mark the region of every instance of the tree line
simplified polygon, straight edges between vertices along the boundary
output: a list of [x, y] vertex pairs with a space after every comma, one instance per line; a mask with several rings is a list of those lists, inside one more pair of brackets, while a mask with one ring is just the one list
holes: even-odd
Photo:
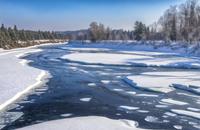
[[180, 5], [176, 6], [172, 6], [167, 10], [165, 12], [163, 16], [159, 19], [158, 24], [160, 25], [161, 29], [157, 31], [161, 34], [163, 40], [182, 41], [186, 41], [189, 43], [195, 41], [199, 41], [200, 39], [200, 6], [198, 2], [198, 0], [189, 0], [184, 3]]
[[93, 41], [104, 40], [154, 40], [161, 40], [169, 42], [172, 41], [184, 41], [189, 43], [193, 42], [198, 41], [200, 40], [200, 6], [198, 2], [198, 0], [187, 0], [186, 2], [180, 5], [172, 6], [164, 12], [163, 16], [160, 17], [159, 20], [148, 26], [143, 23], [139, 21], [135, 21], [133, 30], [129, 31], [119, 30], [112, 30], [111, 28], [107, 27], [100, 23], [94, 22], [91, 23], [89, 29], [83, 31], [79, 31], [76, 33], [71, 33], [67, 35], [69, 39], [76, 40], [89, 40]]
[[63, 39], [64, 37], [64, 36], [60, 34], [55, 32], [45, 31], [36, 31], [22, 30], [18, 30], [17, 26], [15, 25], [13, 28], [9, 27], [8, 28], [3, 25], [5, 24], [2, 24], [0, 28], [0, 48], [9, 49], [19, 47], [24, 47], [37, 44], [36, 40], [50, 40], [54, 41], [56, 39]]
[[116, 30], [114, 30], [108, 27], [105, 27], [103, 24], [95, 22], [92, 22], [90, 25], [89, 29], [76, 31], [68, 33], [65, 35], [71, 40], [89, 40], [93, 41], [110, 40], [134, 40], [134, 32], [132, 31], [126, 31], [122, 29]]
[[91, 23], [88, 29], [84, 30], [77, 31], [59, 32], [41, 31], [19, 30], [18, 31], [17, 26], [12, 27], [6, 27], [2, 24], [0, 28], [0, 48], [4, 48], [6, 49], [18, 47], [23, 47], [32, 45], [36, 44], [35, 40], [46, 40], [44, 39], [50, 40], [59, 39], [82, 40], [100, 41], [103, 40], [135, 40], [139, 41], [144, 40], [161, 40], [169, 42], [172, 41], [183, 41], [189, 43], [200, 41], [200, 5], [197, 0], [187, 0], [186, 2], [180, 5], [172, 6], [164, 12], [163, 16], [160, 17], [159, 20], [148, 26], [140, 21], [136, 21], [133, 26], [133, 30], [127, 31], [120, 29], [118, 30], [107, 27], [100, 23], [94, 22]]
[[134, 26], [134, 30], [130, 31], [126, 31], [122, 29], [116, 30], [114, 30], [108, 27], [106, 27], [102, 24], [101, 23], [93, 22], [91, 23], [89, 29], [85, 30], [76, 31], [72, 33], [73, 32], [66, 34], [70, 40], [90, 40], [94, 42], [94, 41], [109, 40], [150, 40], [150, 38], [153, 38], [151, 34], [152, 34], [153, 30], [150, 30], [150, 27], [146, 26], [146, 25], [139, 21], [136, 21]]

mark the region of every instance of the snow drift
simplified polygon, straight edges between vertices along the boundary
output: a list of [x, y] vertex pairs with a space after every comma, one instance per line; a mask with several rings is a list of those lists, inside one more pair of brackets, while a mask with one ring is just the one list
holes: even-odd
[[104, 117], [92, 116], [88, 116], [90, 117], [83, 117], [69, 118], [58, 120], [57, 120], [46, 122], [39, 124], [34, 125], [25, 127], [17, 130], [142, 130], [144, 129], [138, 128], [137, 127], [137, 122], [128, 120], [120, 119], [122, 120], [115, 120]]

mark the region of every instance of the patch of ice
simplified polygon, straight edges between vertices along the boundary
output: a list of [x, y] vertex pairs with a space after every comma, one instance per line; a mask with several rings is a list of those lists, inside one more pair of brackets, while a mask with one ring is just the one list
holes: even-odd
[[95, 83], [88, 83], [88, 86], [93, 87], [97, 86], [96, 85]]
[[101, 82], [105, 84], [108, 84], [112, 81], [106, 80], [101, 80]]
[[157, 105], [154, 107], [161, 108], [167, 108], [169, 106], [165, 105]]
[[68, 67], [73, 70], [77, 70], [79, 68], [75, 67], [71, 66], [73, 67]]
[[113, 91], [121, 92], [125, 90], [122, 89], [113, 89]]
[[[100, 53], [74, 53], [68, 54], [64, 56], [60, 57], [63, 59], [66, 59], [74, 61], [86, 62], [88, 63], [105, 64], [113, 64], [117, 65], [121, 64], [122, 65], [127, 64], [131, 64], [129, 63], [130, 59], [134, 61], [137, 59], [142, 59], [151, 58], [153, 57], [143, 55], [139, 55], [123, 54], [106, 53], [102, 53], [98, 52]], [[118, 58], [113, 58], [113, 57], [117, 57]]]
[[173, 127], [178, 130], [182, 130], [183, 127], [179, 125], [174, 125]]
[[187, 124], [193, 125], [197, 125], [199, 123], [194, 122], [190, 122]]
[[193, 117], [199, 119], [200, 119], [200, 113], [189, 111], [177, 109], [172, 109], [171, 111], [177, 114], [186, 116]]
[[134, 95], [137, 93], [133, 91], [129, 91], [125, 93], [128, 93], [126, 94]]
[[118, 116], [121, 116], [121, 114], [119, 113], [115, 114]]
[[186, 93], [180, 93], [180, 92], [176, 94], [181, 95], [192, 97], [197, 98], [199, 97], [199, 96]]
[[16, 57], [19, 58], [23, 57], [25, 54], [26, 53], [19, 53], [21, 54], [17, 54]]
[[139, 107], [127, 106], [119, 106], [120, 109], [132, 110], [136, 110], [140, 108]]
[[169, 112], [167, 112], [163, 114], [165, 114], [165, 115], [174, 117], [178, 115], [177, 114]]
[[135, 96], [146, 97], [158, 97], [158, 95], [148, 94], [138, 94]]
[[147, 116], [145, 119], [145, 121], [153, 123], [155, 123], [159, 122], [159, 119], [157, 117], [153, 116]]
[[65, 114], [61, 114], [62, 117], [69, 117], [73, 115], [72, 113], [69, 113]]
[[[124, 78], [125, 81], [130, 84], [134, 87], [136, 87], [140, 88], [140, 89], [157, 91], [166, 93], [170, 92], [174, 90], [172, 87], [172, 86], [179, 85], [179, 88], [181, 88], [180, 84], [181, 86], [182, 84], [182, 89], [185, 85], [187, 87], [183, 90], [189, 91], [193, 91], [197, 93], [200, 93], [200, 85], [199, 87], [200, 81], [200, 72], [188, 71], [183, 71], [171, 72], [167, 71], [169, 72], [149, 72], [143, 73], [139, 75], [129, 76], [126, 78]], [[194, 86], [196, 87], [191, 87]]]
[[93, 98], [81, 98], [80, 101], [87, 102], [88, 102]]
[[137, 110], [137, 112], [142, 113], [149, 113], [149, 111], [145, 110]]
[[57, 59], [55, 59], [53, 58], [48, 60], [58, 62], [61, 60]]
[[174, 100], [170, 98], [166, 99], [162, 99], [161, 101], [167, 103], [177, 105], [187, 105], [188, 103], [181, 101]]
[[25, 59], [21, 60], [19, 63], [23, 65], [21, 66], [24, 66], [28, 64], [30, 62], [27, 60], [23, 60]]
[[198, 123], [197, 125], [193, 125], [194, 128], [200, 129], [200, 125]]
[[[189, 57], [185, 57], [183, 54], [183, 50], [184, 48], [180, 46], [182, 54], [180, 54], [172, 53], [175, 51], [169, 48], [171, 47], [165, 47], [164, 43], [162, 46], [164, 47], [160, 47], [157, 50], [152, 47], [156, 45], [147, 45], [135, 43], [130, 46], [130, 43], [127, 47], [126, 43], [122, 44], [112, 44], [113, 41], [112, 41], [106, 45], [102, 43], [98, 45], [94, 43], [92, 44], [94, 45], [83, 45], [79, 44], [79, 48], [78, 48], [74, 46], [67, 47], [68, 49], [73, 51], [82, 50], [82, 52], [80, 53], [72, 53], [64, 56], [61, 58], [72, 60], [84, 62], [102, 64], [130, 64], [150, 66], [159, 66], [170, 67], [174, 67], [183, 68], [181, 67], [188, 68], [200, 68], [200, 61], [197, 59]], [[87, 51], [105, 51], [103, 50], [107, 48], [110, 52], [113, 50], [108, 49], [118, 49], [112, 53], [106, 53], [101, 52], [97, 53], [90, 53]], [[169, 57], [158, 57], [161, 55], [167, 56]], [[119, 57], [117, 58], [112, 58], [114, 57]]]
[[198, 112], [200, 112], [200, 109], [196, 108], [188, 107], [187, 109], [191, 111]]
[[135, 76], [128, 76], [128, 77], [123, 79], [123, 81], [124, 81], [131, 86], [135, 88], [143, 91], [158, 92], [162, 92], [167, 93], [171, 91], [173, 90], [167, 86], [167, 87], [162, 85], [160, 85], [164, 83], [160, 83], [163, 81], [158, 77], [155, 78], [151, 77], [147, 77], [143, 75], [137, 75]]

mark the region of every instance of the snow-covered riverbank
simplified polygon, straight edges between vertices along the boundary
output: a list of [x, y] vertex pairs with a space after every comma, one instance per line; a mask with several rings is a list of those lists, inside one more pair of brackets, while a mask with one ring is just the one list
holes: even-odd
[[50, 76], [48, 72], [29, 66], [28, 63], [31, 62], [24, 59], [22, 58], [28, 54], [32, 53], [36, 53], [41, 51], [43, 50], [36, 48], [40, 46], [54, 45], [49, 43], [49, 44], [40, 45], [24, 48], [15, 49], [9, 50], [0, 50], [0, 63], [1, 61], [0, 68], [0, 110], [2, 110], [8, 106], [10, 104], [19, 98], [24, 94], [25, 94], [36, 87], [37, 87], [45, 83]]
[[177, 54], [181, 54], [183, 56], [195, 56], [199, 57], [200, 55], [200, 44], [199, 42], [191, 44], [186, 42], [174, 42], [156, 41], [138, 41], [130, 40], [126, 41], [118, 40], [108, 40], [104, 41], [99, 41], [95, 43], [93, 43], [89, 41], [72, 41], [69, 43], [75, 47], [79, 47], [81, 46], [87, 48], [87, 47], [92, 48], [99, 48], [103, 49], [104, 48], [117, 50], [138, 51], [145, 51], [152, 52], [150, 51], [157, 52], [165, 52]]
[[[190, 127], [199, 128], [197, 117], [199, 114], [199, 107], [200, 102], [198, 94], [199, 93], [200, 69], [198, 68], [199, 62], [198, 57], [186, 56], [179, 53], [169, 52], [158, 50], [139, 50], [120, 44], [109, 43], [111, 44], [70, 44], [52, 47], [48, 48], [44, 48], [43, 52], [30, 56], [33, 61], [36, 68], [45, 67], [53, 76], [48, 84], [48, 91], [43, 91], [41, 95], [37, 94], [42, 92], [37, 90], [31, 95], [27, 96], [31, 102], [31, 106], [27, 101], [19, 101], [19, 107], [13, 111], [24, 112], [21, 117], [16, 117], [19, 124], [27, 122], [26, 119], [35, 119], [29, 125], [33, 125], [22, 128], [31, 130], [38, 129], [65, 129], [80, 130], [84, 129], [91, 130], [95, 128], [114, 130], [119, 129], [128, 130], [130, 129], [137, 130], [141, 128], [172, 128], [177, 129], [181, 128], [186, 129]], [[41, 71], [26, 65], [29, 62], [22, 58], [28, 52], [32, 53], [40, 51], [36, 49], [29, 49], [18, 52], [9, 52], [1, 53], [2, 57], [14, 56], [14, 61], [23, 67], [28, 67], [35, 70], [29, 70], [32, 72], [38, 72], [33, 79], [36, 82], [41, 82], [41, 77], [35, 80]], [[104, 113], [99, 115], [94, 114], [100, 112], [99, 108], [103, 110], [109, 110], [107, 115]], [[190, 125], [178, 121], [190, 117], [187, 121], [193, 123]], [[81, 110], [85, 104], [88, 114]], [[148, 123], [152, 127], [144, 127], [144, 123]], [[116, 111], [110, 113], [111, 108]], [[92, 110], [97, 110], [94, 112], [88, 113]], [[39, 117], [32, 117], [33, 114]], [[176, 116], [176, 119], [170, 118]], [[105, 97], [106, 94], [110, 98]], [[158, 127], [154, 127], [157, 123]], [[162, 127], [159, 125], [167, 125]], [[104, 104], [110, 104], [106, 106]]]
[[63, 129], [68, 130], [106, 130], [143, 130], [145, 129], [137, 128], [137, 122], [132, 121], [123, 119], [119, 120], [115, 120], [104, 117], [91, 116], [89, 117], [84, 117], [70, 118], [58, 120], [52, 121], [47, 122], [26, 127], [19, 129], [20, 130], [65, 130]]

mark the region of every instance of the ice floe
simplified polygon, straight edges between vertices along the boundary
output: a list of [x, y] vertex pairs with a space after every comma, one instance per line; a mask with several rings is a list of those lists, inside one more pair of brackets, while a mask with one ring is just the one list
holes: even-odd
[[200, 112], [200, 109], [199, 108], [195, 108], [189, 107], [187, 109], [191, 111], [198, 112]]
[[200, 85], [199, 87], [200, 81], [200, 72], [188, 71], [179, 71], [175, 72], [170, 71], [166, 72], [148, 72], [137, 75], [129, 76], [123, 79], [124, 81], [128, 83], [132, 86], [142, 90], [163, 92], [166, 93], [170, 92], [174, 90], [173, 87], [179, 89], [177, 88], [187, 91], [195, 93], [196, 91], [196, 93], [200, 92]]
[[131, 110], [135, 110], [139, 109], [139, 107], [127, 106], [119, 106], [120, 109]]
[[147, 116], [145, 119], [145, 121], [153, 123], [155, 123], [159, 122], [159, 119], [157, 117], [153, 116]]
[[168, 98], [169, 99], [163, 99], [161, 100], [162, 102], [176, 105], [187, 105], [188, 103], [181, 101], [176, 100]]
[[101, 80], [101, 82], [105, 84], [108, 84], [112, 81], [106, 80]]
[[88, 102], [93, 98], [81, 98], [80, 101], [87, 102]]
[[173, 127], [178, 130], [181, 130], [183, 127], [179, 125], [174, 125]]
[[200, 113], [190, 111], [177, 109], [172, 109], [171, 111], [177, 114], [191, 117], [198, 119], [200, 119]]
[[69, 118], [57, 120], [51, 121], [46, 122], [22, 128], [18, 129], [19, 130], [95, 130], [93, 129], [98, 130], [145, 130], [141, 128], [137, 128], [138, 124], [137, 122], [129, 120], [121, 119], [117, 120], [111, 119], [104, 117], [90, 116], [88, 117], [83, 117]]

